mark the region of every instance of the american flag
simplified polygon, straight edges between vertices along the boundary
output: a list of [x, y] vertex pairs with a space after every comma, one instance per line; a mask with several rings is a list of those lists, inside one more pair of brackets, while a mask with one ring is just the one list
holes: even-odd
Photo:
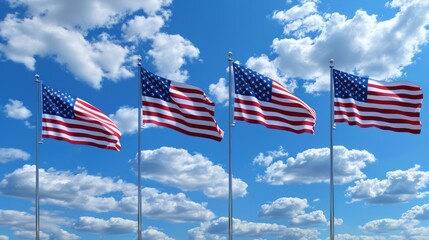
[[158, 76], [142, 68], [141, 74], [142, 88], [143, 123], [149, 123], [170, 128], [188, 135], [207, 138], [221, 141], [224, 133], [219, 127], [214, 118], [214, 104], [205, 94], [202, 90], [194, 86], [168, 80]]
[[420, 111], [423, 98], [422, 89], [418, 86], [411, 83], [403, 82], [387, 82], [375, 81], [365, 77], [360, 77], [337, 70], [333, 68], [334, 92], [334, 110], [335, 122], [346, 122], [350, 125], [357, 125], [361, 127], [376, 127], [385, 130], [389, 130], [397, 132], [407, 132], [419, 135], [422, 125], [420, 121]]
[[296, 133], [314, 133], [314, 128], [316, 121], [316, 112], [301, 100], [292, 94], [283, 86], [278, 82], [252, 70], [233, 63], [235, 83], [234, 119], [251, 123], [255, 123], [264, 125], [269, 128], [284, 130]]
[[61, 92], [43, 84], [42, 97], [43, 104], [42, 125], [42, 137], [66, 141], [70, 143], [88, 145], [106, 149], [115, 150], [119, 151], [121, 148], [120, 142], [121, 132], [113, 122], [103, 113], [95, 107], [81, 99], [73, 97], [65, 93]]

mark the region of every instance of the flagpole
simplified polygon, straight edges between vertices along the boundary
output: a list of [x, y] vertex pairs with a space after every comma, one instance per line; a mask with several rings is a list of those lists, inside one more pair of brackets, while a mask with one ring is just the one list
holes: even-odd
[[228, 226], [229, 240], [233, 240], [233, 218], [232, 191], [232, 128], [234, 124], [233, 121], [233, 117], [232, 113], [233, 109], [232, 107], [234, 102], [230, 102], [233, 100], [232, 91], [233, 87], [232, 74], [232, 52], [228, 52], [229, 70], [229, 180], [228, 178], [229, 185], [228, 189], [229, 189], [229, 198], [228, 210], [229, 222]]
[[141, 62], [142, 60], [139, 56], [138, 61], [138, 78], [137, 76], [138, 82], [138, 240], [142, 240], [142, 212], [141, 193], [141, 123], [141, 113], [142, 97], [142, 93], [141, 72]]
[[37, 74], [35, 75], [36, 91], [36, 133], [35, 138], [36, 136], [36, 158], [35, 162], [36, 168], [36, 174], [35, 205], [36, 206], [35, 213], [35, 220], [36, 224], [35, 229], [36, 232], [35, 239], [38, 240], [40, 239], [39, 232], [40, 234], [40, 214], [39, 193], [39, 143], [40, 145], [39, 138], [39, 122], [40, 100], [40, 84], [39, 75]]
[[333, 75], [334, 61], [332, 58], [330, 61], [330, 240], [334, 240], [334, 184], [333, 163], [333, 131], [335, 126], [334, 125], [334, 119], [333, 92], [334, 94], [333, 87]]

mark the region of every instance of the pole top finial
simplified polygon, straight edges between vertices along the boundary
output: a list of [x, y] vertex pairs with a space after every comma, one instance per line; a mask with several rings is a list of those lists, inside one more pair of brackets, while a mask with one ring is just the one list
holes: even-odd
[[231, 57], [232, 57], [232, 52], [228, 52], [228, 56]]
[[139, 56], [137, 59], [138, 63], [136, 64], [139, 66], [141, 66], [142, 58]]
[[40, 82], [39, 77], [40, 77], [39, 74], [35, 74], [35, 82]]
[[334, 63], [334, 59], [330, 59], [329, 64], [330, 62], [330, 64], [332, 67]]

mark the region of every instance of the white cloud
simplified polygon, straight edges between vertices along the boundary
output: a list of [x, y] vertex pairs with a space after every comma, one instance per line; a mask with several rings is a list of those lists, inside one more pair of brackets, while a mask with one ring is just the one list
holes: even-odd
[[361, 235], [357, 236], [349, 234], [337, 234], [336, 236], [335, 234], [335, 239], [340, 240], [387, 240], [387, 238], [383, 236], [373, 236]]
[[136, 41], [140, 39], [143, 40], [153, 39], [163, 26], [168, 19], [171, 13], [165, 10], [162, 15], [151, 16], [147, 17], [143, 16], [136, 16], [132, 19], [127, 22], [126, 24], [122, 25], [122, 31], [124, 32], [125, 38], [129, 41]]
[[[142, 151], [142, 177], [149, 179], [171, 186], [173, 186], [185, 191], [203, 191], [206, 196], [216, 198], [224, 198], [228, 197], [228, 175], [221, 166], [215, 165], [208, 159], [199, 153], [192, 155], [184, 149], [178, 149], [170, 147], [162, 147], [158, 149]], [[233, 178], [233, 193], [235, 197], [242, 197], [246, 195], [247, 184], [240, 179]]]
[[216, 103], [223, 104], [224, 106], [228, 106], [229, 100], [229, 87], [227, 82], [225, 78], [220, 78], [218, 82], [214, 84], [210, 84], [209, 87], [209, 91], [210, 95], [214, 96], [215, 98]]
[[108, 40], [105, 33], [100, 35], [100, 40], [92, 42], [87, 41], [81, 33], [45, 22], [38, 18], [26, 19], [22, 20], [13, 15], [8, 14], [3, 22], [0, 22], [0, 37], [6, 39], [6, 44], [0, 44], [0, 49], [5, 55], [9, 59], [16, 62], [22, 63], [31, 70], [35, 70], [35, 56], [50, 57], [52, 56], [58, 63], [63, 64], [79, 79], [89, 84], [95, 88], [100, 88], [103, 77], [115, 80], [122, 78], [128, 78], [134, 74], [122, 66], [124, 63], [129, 51], [126, 47], [122, 47]]
[[0, 235], [0, 240], [9, 240], [9, 237], [5, 235]]
[[264, 166], [268, 166], [272, 163], [275, 158], [283, 157], [287, 157], [288, 155], [288, 153], [283, 150], [285, 149], [281, 146], [280, 145], [278, 150], [270, 151], [268, 151], [268, 154], [259, 153], [258, 156], [255, 157], [253, 161], [253, 164], [256, 164]]
[[[281, 185], [295, 183], [304, 183], [308, 184], [312, 183], [329, 182], [330, 170], [329, 171], [330, 161], [330, 148], [320, 148], [318, 149], [309, 149], [303, 152], [298, 153], [296, 157], [289, 157], [286, 161], [278, 160], [265, 167], [265, 174], [257, 176], [257, 181], [266, 182], [273, 185]], [[366, 167], [366, 163], [371, 163], [375, 161], [374, 155], [365, 150], [349, 150], [342, 146], [334, 146], [334, 181], [338, 184], [342, 184], [350, 182], [356, 179], [365, 178], [366, 176], [361, 170]]]
[[[237, 219], [233, 219], [233, 228], [234, 236], [254, 239], [257, 238], [264, 238], [273, 237], [277, 239], [299, 240], [303, 239], [310, 240], [318, 239], [319, 232], [314, 229], [310, 229], [290, 228], [284, 225], [250, 222]], [[227, 234], [228, 218], [222, 217], [206, 223], [201, 223], [199, 227], [188, 230], [188, 235], [192, 237], [192, 239], [218, 240], [223, 239], [226, 239], [221, 237]]]
[[116, 23], [125, 16], [136, 11], [143, 10], [150, 15], [154, 15], [164, 7], [169, 6], [172, 2], [172, 0], [155, 0], [135, 1], [131, 0], [115, 1], [94, 0], [90, 1], [80, 0], [67, 0], [63, 1], [47, 0], [41, 0], [36, 2], [31, 0], [8, 0], [11, 6], [23, 6], [27, 7], [28, 15], [42, 18], [46, 21], [51, 23], [69, 28], [79, 28], [85, 30], [100, 27], [108, 27], [108, 26]]
[[157, 229], [157, 228], [149, 226], [149, 227], [142, 232], [142, 238], [146, 240], [173, 240], [175, 239], [168, 236], [164, 233]]
[[123, 134], [133, 134], [137, 132], [138, 128], [138, 108], [133, 108], [126, 106], [122, 106], [117, 110], [115, 114], [110, 114], [109, 116], [115, 124], [116, 124]]
[[152, 49], [147, 52], [154, 60], [154, 64], [158, 70], [158, 74], [163, 77], [171, 80], [181, 82], [185, 82], [188, 78], [188, 74], [186, 70], [181, 70], [181, 67], [186, 63], [186, 59], [192, 60], [198, 58], [200, 52], [198, 48], [197, 48], [188, 40], [179, 35], [171, 35], [163, 33], [159, 33], [153, 38]]
[[135, 232], [137, 229], [137, 222], [132, 220], [115, 217], [110, 218], [107, 220], [97, 218], [88, 216], [81, 216], [77, 222], [73, 224], [73, 229], [80, 231], [86, 232], [90, 232], [94, 233], [111, 235], [114, 234], [122, 234]]
[[21, 159], [25, 161], [29, 159], [30, 158], [30, 154], [20, 149], [12, 148], [0, 148], [0, 163], [5, 163]]
[[[29, 238], [34, 238], [34, 216], [26, 212], [11, 210], [0, 209], [0, 226], [6, 226], [11, 228], [15, 232], [13, 233], [16, 237]], [[69, 221], [70, 220], [62, 218], [50, 213], [46, 212], [41, 212], [40, 221], [43, 222], [43, 226], [41, 226], [41, 230], [40, 235], [41, 239], [58, 239], [71, 240], [80, 239], [77, 235], [70, 233], [66, 231], [61, 228], [62, 225], [68, 225]]]
[[413, 207], [402, 215], [402, 218], [407, 219], [425, 220], [429, 220], [429, 204], [425, 204], [421, 206], [415, 206]]
[[387, 204], [407, 202], [414, 198], [421, 198], [427, 195], [427, 192], [421, 192], [421, 190], [425, 188], [429, 180], [429, 172], [419, 171], [420, 167], [418, 164], [415, 167], [404, 171], [402, 170], [391, 171], [386, 173], [387, 179], [382, 180], [376, 179], [369, 179], [356, 181], [354, 186], [347, 187], [346, 196], [352, 198], [352, 202], [359, 201], [363, 201], [375, 204]]
[[[132, 214], [137, 213], [137, 187], [133, 184], [127, 183], [122, 180], [115, 180], [111, 178], [92, 175], [89, 175], [85, 172], [74, 174], [68, 171], [58, 171], [54, 169], [39, 169], [40, 179], [40, 200], [41, 204], [59, 206], [74, 209], [79, 209], [96, 212], [109, 212], [114, 211]], [[205, 208], [205, 203], [201, 204], [191, 201], [183, 193], [173, 194], [164, 193], [152, 188], [142, 188], [142, 203], [143, 207], [142, 212], [145, 217], [175, 222], [191, 222], [206, 221], [214, 217], [213, 213]], [[29, 199], [34, 199], [34, 184], [35, 165], [25, 165], [6, 175], [0, 182], [0, 192], [5, 195]]]
[[392, 219], [386, 218], [384, 219], [380, 219], [371, 221], [359, 227], [361, 229], [369, 232], [376, 233], [383, 233], [397, 231], [406, 230], [406, 229], [415, 225], [419, 222], [401, 219]]
[[304, 84], [306, 91], [312, 93], [329, 90], [329, 60], [334, 59], [336, 68], [349, 72], [356, 70], [358, 75], [368, 75], [375, 79], [386, 80], [402, 76], [405, 67], [413, 63], [413, 58], [419, 53], [422, 46], [427, 43], [429, 35], [427, 29], [429, 18], [426, 14], [429, 10], [429, 2], [422, 0], [405, 1], [401, 0], [395, 0], [386, 5], [393, 8], [400, 8], [392, 18], [382, 21], [378, 20], [376, 15], [370, 15], [362, 10], [357, 10], [351, 19], [339, 13], [324, 14], [317, 11], [316, 1], [306, 1], [285, 11], [276, 11], [272, 17], [284, 24], [284, 31], [286, 37], [274, 39], [271, 46], [273, 51], [277, 56], [271, 61], [287, 78], [300, 78], [308, 81]]
[[7, 117], [15, 119], [22, 120], [29, 118], [32, 114], [30, 110], [25, 107], [21, 101], [17, 100], [9, 99], [9, 103], [4, 106], [4, 113], [5, 113]]
[[305, 211], [309, 206], [306, 199], [294, 198], [288, 198], [284, 197], [278, 199], [271, 203], [267, 204], [263, 204], [259, 213], [257, 214], [261, 217], [271, 219], [283, 219], [294, 225], [300, 225], [323, 224], [327, 222], [327, 221], [322, 211], [318, 210], [307, 213]]

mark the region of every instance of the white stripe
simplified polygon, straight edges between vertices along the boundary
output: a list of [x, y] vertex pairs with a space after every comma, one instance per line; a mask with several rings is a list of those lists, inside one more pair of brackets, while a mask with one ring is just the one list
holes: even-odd
[[408, 124], [404, 123], [389, 123], [381, 121], [367, 120], [362, 120], [356, 117], [349, 117], [342, 115], [335, 115], [335, 119], [344, 119], [348, 121], [349, 122], [357, 122], [364, 125], [370, 124], [374, 124], [380, 126], [384, 126], [393, 128], [397, 128], [397, 129], [401, 128], [408, 129], [417, 130], [421, 129], [421, 126], [417, 125]]
[[200, 116], [213, 117], [209, 112], [205, 111], [201, 111], [189, 109], [180, 108], [177, 104], [171, 103], [158, 98], [154, 98], [145, 96], [143, 99], [143, 107], [145, 107], [147, 106], [144, 106], [144, 102], [153, 103], [159, 104], [170, 108], [176, 109], [183, 113]]
[[353, 103], [357, 105], [358, 106], [371, 108], [382, 109], [396, 110], [406, 112], [420, 112], [420, 108], [406, 107], [388, 104], [377, 104], [362, 102], [354, 100], [356, 99], [348, 98], [335, 98], [335, 102], [342, 103]]

